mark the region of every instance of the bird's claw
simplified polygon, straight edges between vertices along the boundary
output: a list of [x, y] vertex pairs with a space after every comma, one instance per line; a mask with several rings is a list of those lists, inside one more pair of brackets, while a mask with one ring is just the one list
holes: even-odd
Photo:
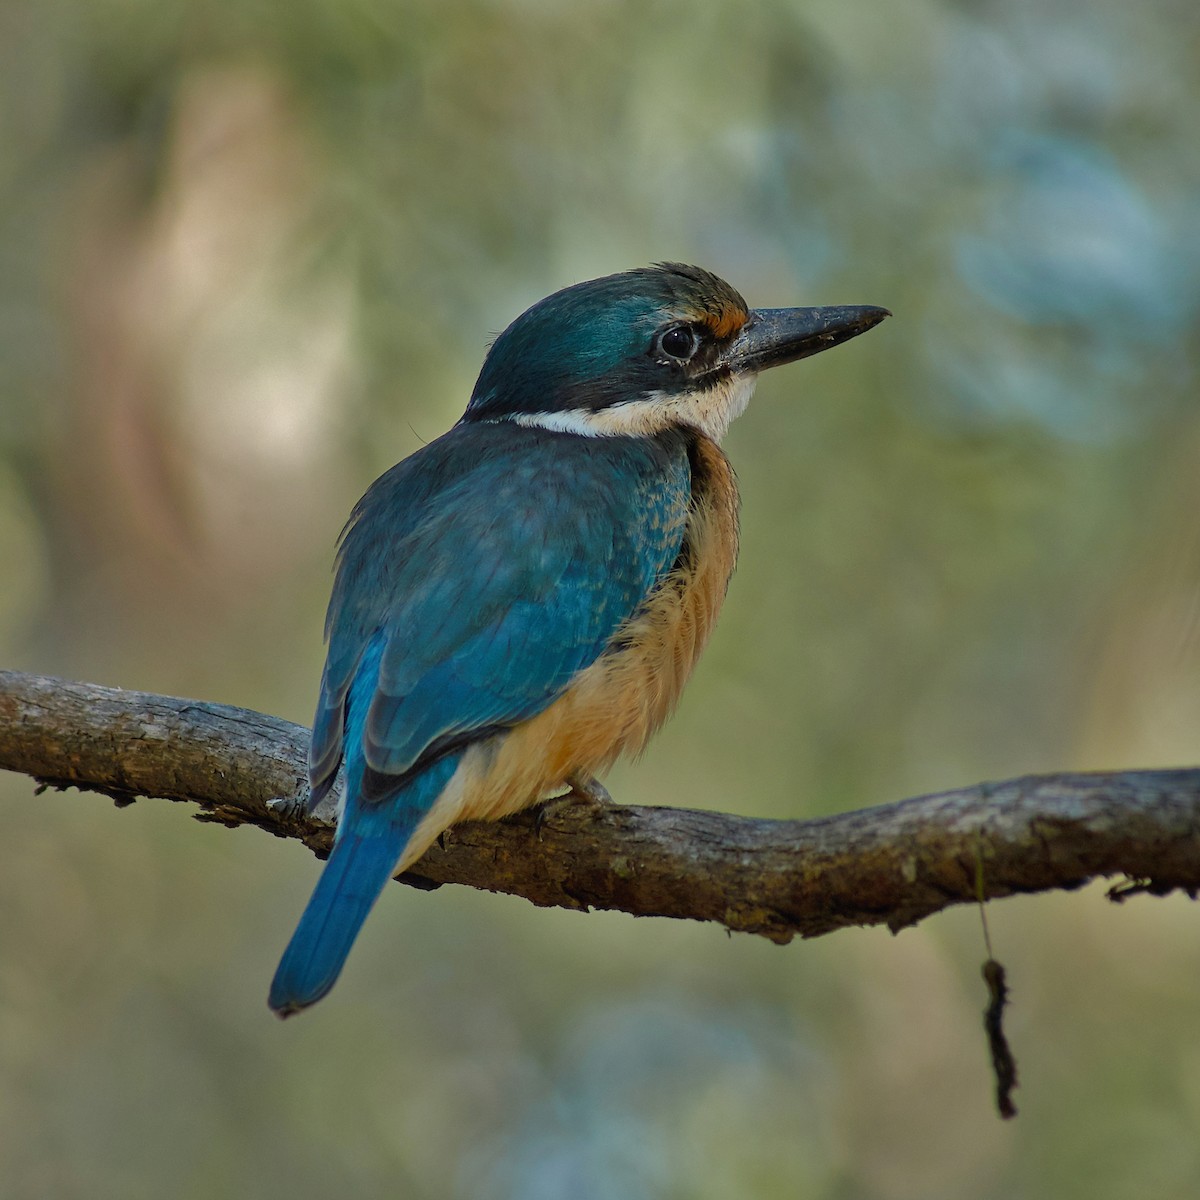
[[611, 795], [601, 782], [589, 773], [580, 771], [567, 776], [565, 782], [570, 790], [562, 795], [552, 797], [539, 804], [535, 810], [534, 827], [540, 841], [545, 825], [551, 815], [566, 806], [575, 809], [584, 807], [595, 813], [616, 803]]
[[598, 808], [613, 805], [615, 801], [605, 786], [594, 776], [588, 772], [579, 771], [567, 776], [566, 782], [572, 791], [567, 794]]
[[290, 796], [276, 797], [266, 800], [266, 806], [269, 810], [288, 820], [296, 820], [306, 815], [308, 811], [309, 794], [307, 789], [302, 792], [296, 793]]

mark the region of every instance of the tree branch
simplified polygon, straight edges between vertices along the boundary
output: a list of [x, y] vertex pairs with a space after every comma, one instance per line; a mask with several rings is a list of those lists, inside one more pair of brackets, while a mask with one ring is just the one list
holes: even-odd
[[[456, 883], [523, 896], [537, 905], [621, 910], [633, 914], [709, 920], [782, 942], [851, 925], [884, 923], [896, 931], [950, 905], [1055, 888], [1076, 888], [1096, 876], [1122, 875], [1134, 883], [1114, 892], [1186, 890], [1192, 896], [1200, 886], [1200, 769], [1034, 776], [951, 791], [816, 820], [764, 820], [682, 809], [615, 805], [602, 811], [580, 804], [551, 805], [541, 822], [528, 812], [500, 823], [466, 823], [455, 828], [403, 878], [419, 887]], [[237, 708], [0, 671], [0, 767], [28, 774], [47, 786], [103, 791], [122, 805], [144, 795], [197, 804], [201, 820], [254, 825], [301, 842], [320, 855], [332, 844], [331, 805], [310, 820], [270, 801], [302, 794], [308, 730], [280, 719]]]

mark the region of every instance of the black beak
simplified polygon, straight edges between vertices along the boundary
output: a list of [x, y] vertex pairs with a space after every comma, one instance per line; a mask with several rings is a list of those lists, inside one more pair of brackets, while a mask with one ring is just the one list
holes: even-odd
[[874, 327], [891, 314], [886, 308], [872, 306], [837, 306], [813, 308], [761, 309], [752, 311], [749, 319], [729, 349], [727, 362], [735, 371], [756, 372], [811, 356], [855, 337]]

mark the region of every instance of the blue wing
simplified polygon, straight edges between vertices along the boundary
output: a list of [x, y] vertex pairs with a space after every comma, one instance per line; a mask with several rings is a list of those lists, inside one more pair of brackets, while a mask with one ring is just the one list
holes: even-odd
[[588, 439], [501, 424], [460, 425], [377, 480], [354, 512], [344, 538], [327, 622], [328, 652], [310, 753], [313, 805], [327, 792], [345, 755], [347, 792], [332, 854], [273, 980], [269, 1005], [285, 1016], [318, 1000], [332, 987], [359, 930], [416, 827], [453, 773], [465, 745], [540, 712], [595, 660], [680, 554], [690, 495], [690, 470], [684, 437]]
[[366, 653], [374, 638], [382, 641], [375, 686], [364, 718], [360, 752], [371, 773], [400, 778], [453, 746], [525, 719], [551, 703], [577, 673], [597, 658], [612, 635], [672, 566], [680, 551], [690, 492], [690, 472], [684, 439], [589, 439], [499, 424], [459, 426], [384, 476], [361, 501], [344, 540], [327, 626], [330, 646], [314, 728], [310, 768], [315, 799], [327, 791], [345, 749], [352, 762], [360, 748], [346, 742], [346, 700], [357, 676], [377, 669]]

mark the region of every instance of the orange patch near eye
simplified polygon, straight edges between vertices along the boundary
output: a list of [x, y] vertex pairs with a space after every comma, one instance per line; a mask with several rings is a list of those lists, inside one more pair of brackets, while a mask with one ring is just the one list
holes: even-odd
[[749, 318], [746, 310], [734, 305], [724, 305], [718, 310], [705, 312], [701, 319], [703, 323], [718, 339], [725, 339], [737, 333]]

